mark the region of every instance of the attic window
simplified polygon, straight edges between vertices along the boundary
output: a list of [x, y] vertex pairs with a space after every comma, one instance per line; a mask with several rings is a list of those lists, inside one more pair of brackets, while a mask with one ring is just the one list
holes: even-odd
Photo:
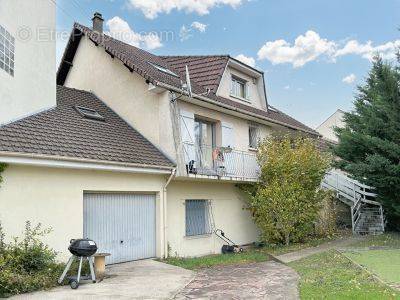
[[248, 101], [250, 100], [250, 93], [249, 82], [235, 76], [232, 76], [231, 81], [231, 90], [230, 92], [231, 96], [237, 98]]
[[147, 62], [158, 70], [169, 75], [179, 78], [179, 76], [175, 73], [168, 69], [159, 65], [158, 65], [151, 62]]
[[101, 121], [105, 121], [105, 118], [95, 110], [83, 107], [77, 106], [76, 105], [76, 110], [84, 117], [90, 119]]

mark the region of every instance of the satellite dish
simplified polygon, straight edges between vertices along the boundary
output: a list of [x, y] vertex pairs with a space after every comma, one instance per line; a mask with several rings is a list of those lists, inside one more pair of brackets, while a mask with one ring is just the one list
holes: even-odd
[[186, 64], [186, 86], [185, 86], [188, 93], [189, 97], [192, 97], [192, 90], [190, 76], [188, 67]]

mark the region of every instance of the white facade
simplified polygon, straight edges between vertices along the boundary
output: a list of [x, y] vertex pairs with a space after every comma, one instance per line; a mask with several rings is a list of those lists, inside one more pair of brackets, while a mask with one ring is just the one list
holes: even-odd
[[[90, 91], [177, 164], [177, 173], [163, 172], [150, 171], [146, 174], [124, 167], [107, 171], [100, 169], [88, 169], [83, 166], [51, 161], [51, 157], [44, 164], [43, 159], [29, 163], [10, 159], [9, 166], [4, 173], [4, 182], [0, 190], [0, 218], [8, 236], [19, 235], [23, 229], [24, 221], [40, 222], [46, 227], [50, 226], [55, 230], [45, 239], [49, 246], [60, 252], [63, 259], [68, 255], [67, 248], [69, 239], [83, 237], [85, 230], [85, 195], [95, 193], [99, 200], [103, 194], [151, 195], [155, 202], [155, 256], [162, 257], [167, 255], [192, 256], [220, 253], [222, 242], [213, 234], [212, 229], [220, 228], [239, 245], [248, 244], [257, 240], [259, 233], [246, 206], [246, 197], [235, 185], [239, 182], [257, 181], [256, 150], [250, 140], [250, 128], [257, 128], [257, 138], [262, 139], [277, 131], [296, 132], [296, 131], [243, 111], [220, 106], [213, 103], [183, 96], [172, 101], [176, 95], [164, 87], [158, 85], [156, 93], [142, 76], [128, 70], [121, 61], [105, 52], [103, 47], [94, 44], [84, 35], [80, 41], [64, 85], [68, 87]], [[232, 59], [225, 70], [217, 94], [259, 109], [266, 109], [267, 105], [262, 74]], [[40, 103], [20, 103], [24, 113], [13, 115], [13, 119], [51, 107], [54, 103], [42, 95]], [[231, 82], [233, 76], [246, 83], [246, 99], [232, 97]], [[26, 83], [17, 81], [10, 88], [10, 93], [28, 92], [33, 98], [35, 89], [26, 87]], [[55, 71], [54, 64], [50, 70], [41, 65], [35, 79], [46, 78]], [[55, 78], [38, 85], [44, 94], [54, 88]], [[208, 210], [193, 211], [187, 208], [191, 201], [197, 201]], [[189, 234], [188, 223], [197, 220], [198, 234]], [[52, 57], [55, 52], [52, 44], [47, 42], [46, 52]], [[188, 171], [191, 160], [197, 161], [196, 172]], [[43, 0], [36, 3], [46, 12], [48, 2]], [[93, 203], [94, 211], [103, 209], [100, 203]], [[37, 49], [32, 46], [26, 54], [34, 55]], [[198, 148], [199, 139], [210, 149]], [[7, 12], [13, 11], [9, 1], [0, 1], [9, 5]], [[185, 150], [184, 143], [189, 143], [189, 155]], [[198, 172], [209, 167], [210, 174]], [[122, 210], [112, 212], [117, 217]], [[221, 149], [225, 149], [221, 160]], [[39, 22], [43, 18], [35, 16]], [[16, 64], [15, 79], [18, 71]]]
[[334, 131], [334, 127], [342, 128], [346, 125], [345, 124], [343, 120], [344, 112], [339, 109], [320, 125], [316, 128], [316, 131], [321, 134], [324, 139], [328, 141], [337, 143], [338, 139]]
[[2, 108], [0, 111], [0, 125], [7, 123], [50, 108], [56, 106], [56, 40], [51, 35], [55, 33], [56, 21], [56, 8], [53, 2], [46, 0], [0, 0], [0, 24], [4, 29], [8, 31], [14, 41], [14, 64], [13, 75], [0, 68], [0, 104]]
[[[238, 244], [248, 244], [257, 240], [259, 233], [246, 207], [246, 198], [235, 185], [238, 181], [256, 181], [256, 151], [249, 146], [249, 126], [257, 127], [260, 140], [277, 131], [295, 132], [285, 127], [242, 113], [228, 110], [193, 98], [183, 97], [171, 103], [172, 94], [166, 89], [160, 88], [154, 93], [144, 78], [134, 72], [130, 72], [119, 59], [113, 58], [105, 52], [103, 47], [96, 46], [85, 35], [80, 42], [64, 85], [68, 87], [91, 91], [122, 117], [126, 121], [177, 163], [177, 175], [168, 186], [166, 191], [165, 220], [166, 238], [164, 246], [165, 254], [183, 256], [196, 256], [216, 253], [220, 253], [222, 242], [212, 233], [203, 234], [196, 236], [188, 236], [185, 232], [188, 220], [185, 211], [185, 201], [209, 201], [212, 214], [209, 221], [216, 228], [220, 228]], [[266, 109], [267, 105], [262, 74], [237, 62], [229, 62], [222, 77], [217, 95], [260, 109]], [[224, 168], [226, 176], [212, 176], [201, 174], [187, 174], [187, 167], [190, 160], [204, 160], [212, 165], [212, 152], [216, 148], [229, 146], [233, 151], [225, 154]], [[199, 157], [198, 149], [195, 149], [197, 130], [199, 122], [207, 127], [207, 131], [211, 130], [207, 124], [212, 124], [213, 137], [208, 137], [210, 149], [200, 154], [208, 157]], [[231, 81], [233, 76], [243, 80], [248, 86], [248, 99], [240, 99], [231, 95]], [[189, 144], [189, 148], [184, 148], [185, 144]]]

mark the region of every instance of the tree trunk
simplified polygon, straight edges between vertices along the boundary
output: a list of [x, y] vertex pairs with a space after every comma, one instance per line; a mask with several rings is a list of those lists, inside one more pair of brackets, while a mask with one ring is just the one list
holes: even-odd
[[290, 233], [287, 233], [285, 236], [285, 240], [286, 246], [289, 246], [290, 242]]

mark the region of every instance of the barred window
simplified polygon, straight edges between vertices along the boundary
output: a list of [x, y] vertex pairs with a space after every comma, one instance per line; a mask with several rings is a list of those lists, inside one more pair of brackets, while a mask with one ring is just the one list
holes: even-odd
[[249, 148], [256, 149], [258, 148], [258, 144], [260, 139], [259, 131], [259, 127], [257, 125], [251, 124], [249, 126]]
[[15, 43], [15, 39], [5, 28], [0, 25], [0, 69], [2, 69], [8, 73], [9, 75], [14, 76], [14, 63]]
[[211, 205], [210, 201], [206, 200], [186, 200], [185, 203], [186, 225], [186, 236], [192, 236], [203, 235], [212, 233], [211, 214]]

